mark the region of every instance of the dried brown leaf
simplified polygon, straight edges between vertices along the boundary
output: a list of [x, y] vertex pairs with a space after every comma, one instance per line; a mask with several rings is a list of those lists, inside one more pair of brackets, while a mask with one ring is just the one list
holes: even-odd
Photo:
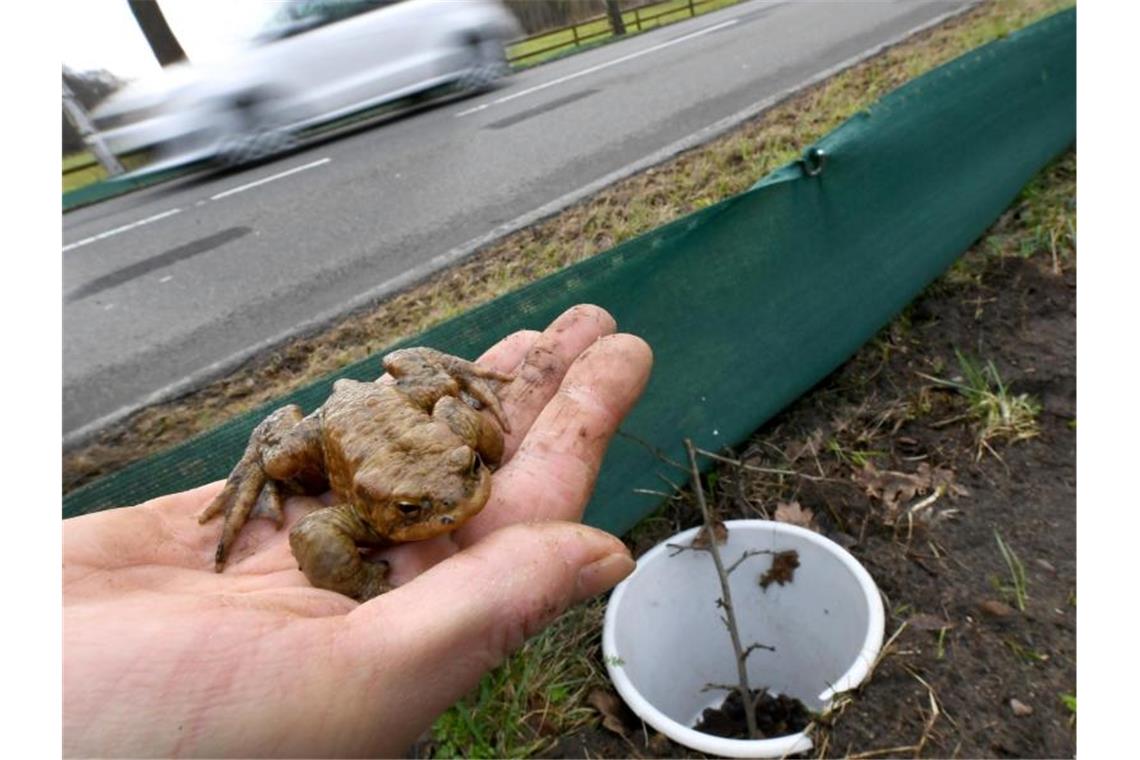
[[908, 473], [888, 470], [880, 471], [871, 462], [867, 462], [863, 469], [854, 473], [853, 478], [864, 487], [868, 495], [881, 501], [890, 512], [898, 511], [902, 506], [916, 497], [920, 497], [939, 489], [952, 497], [968, 495], [968, 490], [955, 482], [955, 474], [953, 470], [942, 468], [932, 468], [926, 461], [919, 464], [915, 473]]
[[992, 617], [999, 618], [1007, 618], [1014, 614], [1015, 610], [1009, 605], [997, 600], [989, 599], [980, 602], [979, 607], [982, 612]]
[[759, 579], [759, 585], [765, 589], [774, 582], [782, 586], [794, 580], [794, 572], [799, 566], [798, 552], [794, 550], [787, 550], [774, 555], [770, 569]]
[[823, 442], [824, 435], [824, 431], [820, 429], [815, 429], [807, 438], [802, 441], [795, 441], [788, 443], [783, 452], [787, 463], [793, 464], [805, 456], [818, 454]]
[[616, 695], [602, 688], [593, 688], [587, 698], [588, 704], [598, 711], [602, 718], [602, 726], [620, 736], [625, 737], [627, 733], [625, 725], [621, 716], [624, 706], [620, 698]]
[[[706, 549], [710, 546], [709, 533], [709, 525], [707, 524], [702, 526], [691, 542], [691, 547], [695, 549]], [[718, 546], [723, 544], [727, 541], [728, 533], [727, 528], [723, 521], [714, 519], [712, 523], [712, 534], [715, 539]]]
[[809, 508], [803, 508], [797, 500], [790, 502], [782, 502], [778, 503], [775, 511], [774, 517], [776, 521], [782, 522], [806, 528], [811, 528], [814, 517], [813, 511]]

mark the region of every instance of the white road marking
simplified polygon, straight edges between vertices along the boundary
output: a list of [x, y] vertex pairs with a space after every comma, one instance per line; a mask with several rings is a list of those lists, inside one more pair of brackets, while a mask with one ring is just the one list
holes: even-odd
[[291, 175], [303, 171], [322, 165], [329, 163], [332, 159], [328, 157], [252, 182], [231, 189], [217, 194], [210, 197], [211, 201], [217, 200]]
[[666, 48], [689, 40], [733, 25], [738, 23], [739, 19], [732, 19], [691, 33], [663, 43], [579, 71], [505, 96], [490, 102], [457, 113], [456, 118], [461, 117], [481, 111], [493, 105], [498, 105], [580, 77], [588, 75], [604, 69]]
[[[181, 212], [182, 208], [177, 208], [89, 237], [64, 246], [61, 251], [65, 252], [165, 218]], [[322, 159], [252, 182], [222, 192], [210, 197], [211, 202], [290, 175], [331, 162], [331, 158], [327, 157]], [[204, 205], [209, 201], [203, 200], [195, 201], [195, 207], [199, 207]]]
[[160, 285], [168, 282], [172, 280], [174, 276], [168, 275], [163, 277], [159, 280]]
[[112, 236], [159, 220], [181, 212], [181, 208], [175, 208], [159, 214], [86, 238], [64, 246], [62, 249], [65, 252]]

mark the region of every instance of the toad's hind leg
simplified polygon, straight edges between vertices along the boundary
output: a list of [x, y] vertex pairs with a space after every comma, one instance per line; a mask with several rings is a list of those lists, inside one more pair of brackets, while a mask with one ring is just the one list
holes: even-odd
[[388, 562], [367, 562], [360, 555], [358, 546], [375, 546], [384, 543], [350, 505], [343, 504], [311, 512], [296, 523], [290, 533], [290, 545], [301, 570], [314, 586], [346, 595], [363, 602], [393, 588], [388, 579]]
[[222, 533], [215, 553], [215, 571], [222, 572], [226, 558], [242, 529], [251, 516], [263, 516], [273, 520], [279, 528], [284, 522], [282, 499], [278, 483], [282, 482], [294, 487], [315, 481], [314, 475], [321, 472], [323, 461], [319, 438], [319, 425], [314, 417], [304, 418], [300, 406], [290, 405], [275, 411], [254, 428], [244, 454], [229, 476], [223, 489], [197, 518], [200, 524], [224, 513]]
[[445, 422], [457, 436], [478, 453], [484, 463], [496, 468], [502, 460], [504, 444], [502, 431], [490, 419], [456, 397], [444, 396], [437, 401], [432, 413], [433, 418]]
[[511, 376], [490, 370], [469, 361], [425, 347], [416, 347], [394, 351], [383, 358], [384, 369], [397, 381], [397, 386], [425, 410], [431, 410], [438, 399], [444, 396], [459, 396], [459, 391], [463, 391], [490, 412], [505, 432], [509, 432], [510, 428], [497, 393], [499, 387], [512, 380]]

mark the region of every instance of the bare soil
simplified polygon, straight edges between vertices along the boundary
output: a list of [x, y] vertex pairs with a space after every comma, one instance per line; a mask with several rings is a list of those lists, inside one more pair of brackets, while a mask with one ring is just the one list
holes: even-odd
[[[754, 710], [759, 736], [763, 738], [783, 736], [804, 730], [811, 721], [811, 714], [800, 700], [784, 695], [775, 695], [763, 690], [753, 690], [751, 694], [755, 705]], [[727, 738], [740, 739], [749, 738], [745, 709], [738, 691], [731, 691], [718, 708], [707, 708], [694, 728], [699, 731]]]
[[[885, 649], [870, 678], [811, 729], [817, 742], [812, 757], [1070, 757], [1075, 755], [1076, 633], [1076, 335], [1076, 252], [1039, 233], [1045, 207], [1075, 215], [1075, 153], [1055, 163], [967, 255], [846, 364], [757, 432], [746, 445], [725, 454], [746, 466], [795, 470], [796, 476], [762, 474], [728, 463], [717, 468], [713, 491], [720, 519], [766, 517], [806, 524], [843, 545], [868, 569], [881, 590], [887, 616]], [[982, 427], [963, 392], [938, 380], [962, 380], [959, 352], [982, 364], [992, 360], [1009, 400], [1025, 394], [1040, 405], [1033, 436], [1018, 441]], [[698, 757], [624, 713], [621, 731], [590, 727], [561, 738], [548, 755], [566, 757]], [[636, 556], [676, 530], [700, 524], [699, 512], [687, 494], [678, 493], [667, 508], [628, 537]], [[1041, 189], [1056, 196], [1042, 207], [1037, 196]], [[1023, 569], [1024, 581], [1014, 579], [1018, 562]], [[1022, 587], [1024, 609], [1019, 609], [1017, 586]]]

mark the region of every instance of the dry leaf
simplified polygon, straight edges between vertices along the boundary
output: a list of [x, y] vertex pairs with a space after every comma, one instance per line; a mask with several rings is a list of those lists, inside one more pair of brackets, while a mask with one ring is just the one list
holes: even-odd
[[602, 717], [602, 725], [612, 732], [624, 737], [626, 736], [626, 729], [621, 716], [623, 704], [619, 697], [612, 693], [600, 688], [593, 688], [587, 698], [587, 703], [600, 713]]
[[777, 521], [795, 525], [806, 528], [811, 528], [814, 515], [811, 509], [803, 508], [797, 500], [790, 502], [782, 502], [778, 503], [775, 511], [774, 518]]
[[918, 474], [928, 480], [927, 490], [942, 488], [944, 492], [952, 498], [969, 495], [968, 489], [956, 483], [956, 475], [954, 471], [946, 468], [930, 468], [926, 462], [919, 464]]
[[[709, 537], [709, 525], [707, 524], [702, 526], [691, 542], [691, 547], [695, 549], [706, 549], [710, 546]], [[728, 533], [727, 528], [723, 521], [714, 519], [712, 522], [712, 532], [718, 546], [723, 544], [727, 541]]]
[[854, 473], [853, 478], [864, 487], [868, 495], [879, 500], [892, 512], [898, 511], [902, 506], [916, 497], [920, 497], [939, 489], [953, 498], [963, 495], [968, 495], [968, 490], [955, 482], [955, 473], [951, 470], [943, 468], [931, 468], [927, 462], [920, 463], [915, 473], [907, 473], [895, 471], [879, 471], [872, 462], [867, 462], [861, 471]]
[[774, 581], [781, 586], [794, 581], [794, 572], [799, 566], [798, 552], [793, 549], [775, 554], [770, 569], [759, 579], [759, 585], [765, 589]]
[[987, 599], [978, 604], [981, 611], [992, 617], [1001, 618], [1007, 618], [1014, 614], [1014, 609], [1010, 606], [998, 600]]
[[824, 433], [821, 429], [815, 429], [807, 438], [802, 441], [793, 441], [786, 446], [783, 452], [785, 458], [788, 464], [794, 464], [801, 458], [810, 455], [817, 455], [822, 445]]

